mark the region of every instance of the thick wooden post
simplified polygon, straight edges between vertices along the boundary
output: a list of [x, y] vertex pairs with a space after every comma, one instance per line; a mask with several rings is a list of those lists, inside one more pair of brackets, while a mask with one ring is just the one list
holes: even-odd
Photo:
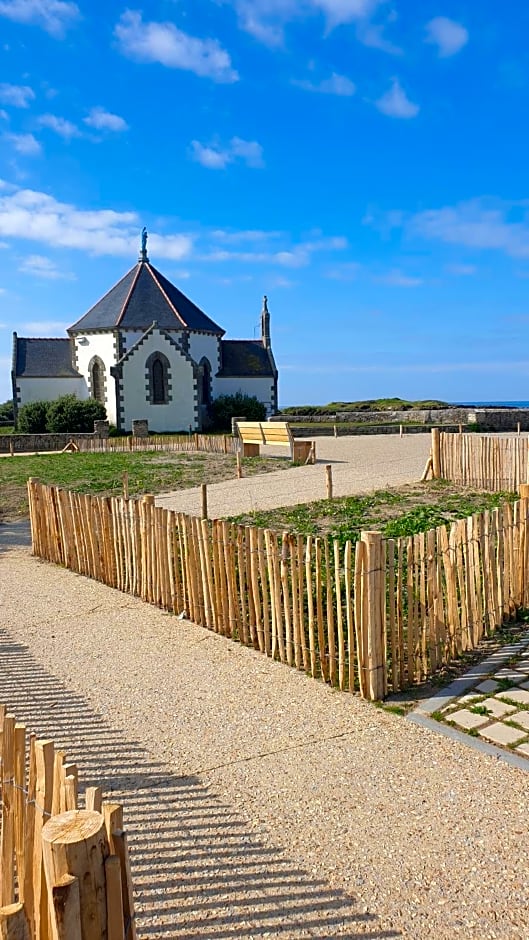
[[[83, 940], [100, 940], [107, 935], [107, 919], [105, 861], [109, 854], [109, 847], [103, 815], [92, 811], [77, 810], [67, 812], [51, 818], [42, 828], [42, 839], [43, 859], [50, 906], [53, 910], [53, 893], [56, 886], [62, 884], [65, 875], [71, 875], [78, 880], [81, 933]], [[61, 940], [57, 924], [52, 924], [53, 940]]]
[[203, 483], [201, 486], [201, 519], [208, 519], [207, 489], [207, 484]]
[[333, 499], [333, 492], [332, 469], [332, 465], [326, 465], [325, 469], [326, 475], [326, 487], [327, 499]]
[[129, 482], [128, 471], [124, 471], [123, 474], [123, 495], [124, 499], [128, 499], [129, 497]]
[[441, 463], [440, 440], [440, 428], [432, 428], [431, 434], [432, 446], [432, 465], [433, 479], [441, 479]]
[[364, 661], [363, 666], [366, 673], [366, 682], [365, 686], [368, 700], [383, 700], [387, 692], [386, 629], [386, 605], [384, 544], [380, 532], [362, 531], [361, 540], [364, 546], [362, 600], [362, 645], [364, 652]]
[[0, 936], [1, 940], [30, 940], [30, 934], [28, 922], [25, 914], [23, 904], [19, 902], [0, 908]]
[[240, 452], [237, 452], [236, 457], [236, 475], [238, 479], [241, 479], [243, 474], [242, 473], [242, 463], [241, 456]]

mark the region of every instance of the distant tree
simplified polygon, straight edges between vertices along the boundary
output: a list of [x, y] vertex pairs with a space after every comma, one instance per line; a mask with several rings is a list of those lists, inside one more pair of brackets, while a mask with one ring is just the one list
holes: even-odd
[[260, 421], [266, 418], [266, 406], [254, 396], [249, 396], [240, 392], [233, 395], [222, 395], [212, 401], [210, 408], [211, 416], [214, 428], [220, 431], [231, 431], [231, 418], [244, 416], [247, 420]]
[[0, 405], [0, 422], [14, 422], [14, 411], [13, 400], [8, 400]]
[[18, 410], [17, 428], [18, 432], [25, 434], [45, 433], [47, 429], [47, 418], [49, 402], [43, 401], [35, 401], [24, 405]]
[[106, 407], [100, 402], [94, 399], [80, 400], [74, 395], [65, 395], [50, 403], [48, 408], [46, 428], [48, 432], [55, 433], [65, 432], [71, 433], [94, 432], [94, 420], [106, 420]]

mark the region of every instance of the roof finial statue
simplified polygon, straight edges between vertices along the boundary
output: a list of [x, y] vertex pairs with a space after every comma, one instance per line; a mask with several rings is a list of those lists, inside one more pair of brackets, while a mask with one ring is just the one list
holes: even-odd
[[147, 248], [147, 244], [148, 234], [146, 227], [143, 227], [141, 234], [141, 246], [140, 261], [144, 261], [148, 262]]

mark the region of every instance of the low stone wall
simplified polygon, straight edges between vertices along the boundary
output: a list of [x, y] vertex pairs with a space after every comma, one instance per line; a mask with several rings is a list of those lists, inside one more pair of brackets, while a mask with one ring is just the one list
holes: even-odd
[[[355, 411], [339, 412], [335, 414], [306, 416], [302, 415], [278, 415], [269, 420], [286, 420], [290, 423], [315, 424], [333, 424], [337, 423], [356, 424], [405, 425], [409, 424], [446, 427], [448, 425], [460, 426], [477, 425], [484, 430], [515, 431], [519, 422], [522, 430], [529, 430], [529, 409], [497, 408], [478, 409], [458, 407], [444, 409], [418, 410], [420, 409], [381, 411]], [[354, 433], [353, 428], [350, 433]]]
[[0, 435], [0, 453], [10, 453], [11, 449], [15, 453], [37, 453], [55, 451], [61, 451], [67, 444], [70, 440], [91, 439], [99, 436], [92, 433], [82, 433], [72, 434], [62, 433], [46, 434], [14, 434]]

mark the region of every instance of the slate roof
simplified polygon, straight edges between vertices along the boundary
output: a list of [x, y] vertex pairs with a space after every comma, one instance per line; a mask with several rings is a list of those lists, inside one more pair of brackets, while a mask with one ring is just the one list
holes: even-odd
[[160, 328], [168, 330], [189, 330], [207, 332], [223, 335], [225, 331], [215, 323], [188, 298], [147, 261], [141, 260], [100, 300], [80, 319], [69, 328], [69, 332], [81, 332], [87, 330], [99, 330], [120, 328], [146, 331], [155, 320]]
[[221, 345], [221, 368], [217, 377], [274, 377], [274, 369], [268, 351], [259, 340], [222, 340]]
[[80, 373], [72, 366], [72, 347], [70, 339], [52, 338], [29, 338], [17, 337], [15, 349], [15, 377], [29, 377], [80, 378]]

